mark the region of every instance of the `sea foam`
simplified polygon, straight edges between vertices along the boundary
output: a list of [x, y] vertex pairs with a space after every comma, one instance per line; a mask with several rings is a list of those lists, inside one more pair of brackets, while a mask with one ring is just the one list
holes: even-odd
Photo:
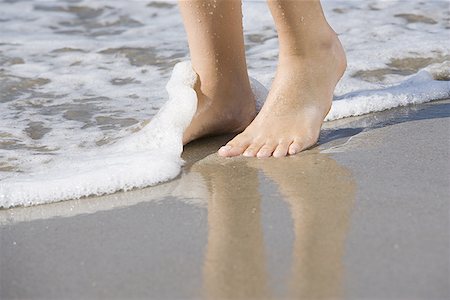
[[396, 85], [384, 88], [358, 91], [353, 92], [337, 97], [333, 101], [332, 107], [324, 121], [329, 121], [352, 116], [357, 116], [373, 112], [385, 110], [401, 106], [424, 103], [435, 100], [450, 98], [450, 81], [444, 81], [434, 80], [431, 74], [427, 71], [423, 70], [401, 83]]
[[[198, 76], [193, 70], [190, 61], [177, 63], [166, 86], [169, 99], [147, 126], [135, 133], [120, 140], [114, 144], [105, 146], [95, 150], [89, 150], [54, 160], [47, 164], [43, 165], [41, 169], [29, 174], [17, 174], [0, 182], [0, 207], [25, 206], [111, 193], [150, 186], [172, 179], [179, 175], [183, 164], [181, 157], [183, 149], [182, 139], [184, 131], [191, 121], [197, 108], [197, 95], [193, 88]], [[410, 104], [415, 104], [450, 97], [450, 82], [434, 80], [428, 72], [422, 71], [401, 84], [383, 89], [355, 92], [336, 98], [326, 119], [331, 120], [373, 112]], [[251, 80], [252, 89], [259, 108], [263, 103], [268, 90], [253, 78]]]
[[186, 127], [190, 122], [196, 110], [197, 104], [197, 97], [193, 87], [197, 78], [189, 62], [176, 64], [166, 88], [170, 98], [148, 125], [138, 132], [121, 140], [115, 144], [84, 152], [61, 159], [56, 159], [45, 165], [41, 169], [30, 174], [21, 174], [2, 180], [0, 184], [0, 207], [8, 207], [20, 205], [31, 205], [78, 198], [85, 196], [111, 193], [121, 190], [127, 190], [149, 186], [172, 179], [179, 174], [183, 161], [180, 157], [183, 149], [182, 136]]
[[[25, 206], [79, 198], [87, 196], [95, 196], [150, 186], [175, 178], [179, 174], [184, 161], [180, 158], [183, 148], [182, 139], [184, 131], [191, 121], [197, 108], [197, 95], [193, 88], [198, 77], [192, 68], [190, 61], [177, 63], [166, 86], [169, 99], [154, 117], [149, 124], [137, 132], [120, 140], [114, 144], [105, 146], [94, 150], [81, 151], [76, 154], [55, 159], [34, 172], [27, 174], [18, 173], [14, 176], [5, 179], [0, 182], [0, 207]], [[257, 101], [260, 105], [267, 94], [265, 87], [251, 77], [251, 87]]]

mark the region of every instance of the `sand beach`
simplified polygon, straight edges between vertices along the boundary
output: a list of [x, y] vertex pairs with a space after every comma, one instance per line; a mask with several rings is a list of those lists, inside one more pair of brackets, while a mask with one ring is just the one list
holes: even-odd
[[[222, 158], [215, 152], [233, 136], [229, 135], [199, 139], [182, 148], [178, 130], [189, 108], [183, 98], [156, 131], [146, 129], [169, 98], [165, 86], [178, 63], [190, 60], [186, 37], [175, 1], [0, 1], [0, 199], [0, 299], [384, 299], [448, 299], [450, 295], [450, 214], [450, 51], [445, 41], [449, 34], [447, 1], [322, 1], [325, 13], [347, 52], [348, 68], [336, 89], [332, 109], [324, 123], [318, 144], [301, 154], [280, 159]], [[248, 70], [262, 96], [271, 85], [278, 60], [278, 38], [265, 1], [243, 1], [243, 20]]]

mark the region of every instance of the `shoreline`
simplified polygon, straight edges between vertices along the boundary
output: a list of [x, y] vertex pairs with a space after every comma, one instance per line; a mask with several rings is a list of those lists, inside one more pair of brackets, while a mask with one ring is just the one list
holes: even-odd
[[[190, 174], [190, 169], [194, 164], [208, 156], [214, 156], [215, 152], [221, 145], [226, 143], [234, 135], [224, 135], [215, 137], [204, 138], [193, 142], [185, 146], [181, 158], [186, 162], [181, 174], [174, 179], [157, 185], [125, 192], [119, 192], [98, 196], [83, 197], [79, 199], [66, 200], [29, 206], [19, 206], [0, 209], [0, 224], [5, 224], [5, 219], [11, 219], [12, 215], [20, 215], [21, 210], [50, 210], [54, 207], [55, 214], [64, 216], [64, 212], [72, 212], [79, 207], [86, 207], [87, 211], [93, 213], [97, 210], [106, 210], [139, 203], [151, 199], [157, 200], [166, 197], [174, 196], [179, 190], [182, 197], [182, 190], [187, 188], [191, 180], [201, 181], [196, 174]], [[445, 99], [422, 104], [396, 108], [366, 115], [352, 117], [331, 121], [324, 122], [318, 144], [312, 149], [300, 154], [301, 156], [316, 152], [331, 154], [347, 151], [345, 147], [357, 147], [355, 146], [348, 146], [348, 142], [356, 136], [386, 126], [419, 120], [450, 117], [450, 99]], [[202, 186], [190, 193], [191, 203], [205, 206], [207, 195], [204, 184], [198, 184]], [[239, 157], [231, 159], [223, 159], [223, 161], [232, 160], [244, 162], [252, 159]], [[46, 214], [42, 212], [38, 214]]]

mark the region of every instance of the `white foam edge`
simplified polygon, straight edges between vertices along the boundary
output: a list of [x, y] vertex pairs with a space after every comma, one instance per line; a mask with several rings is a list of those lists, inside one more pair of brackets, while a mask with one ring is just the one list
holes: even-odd
[[110, 146], [103, 147], [98, 150], [86, 151], [54, 160], [37, 171], [30, 174], [17, 174], [0, 182], [0, 206], [5, 208], [20, 205], [26, 206], [71, 199], [76, 199], [87, 196], [95, 196], [154, 185], [175, 178], [180, 172], [183, 161], [180, 156], [183, 148], [182, 141], [183, 132], [192, 119], [197, 107], [197, 97], [193, 88], [198, 75], [192, 70], [191, 62], [182, 62], [175, 66], [171, 77], [166, 87], [170, 98], [148, 125], [140, 131]]
[[433, 76], [426, 70], [422, 70], [401, 83], [397, 85], [380, 89], [357, 91], [346, 94], [335, 98], [331, 108], [324, 121], [330, 121], [353, 116], [358, 116], [370, 113], [391, 109], [396, 107], [429, 102], [435, 100], [450, 98], [450, 81], [443, 81], [433, 80]]

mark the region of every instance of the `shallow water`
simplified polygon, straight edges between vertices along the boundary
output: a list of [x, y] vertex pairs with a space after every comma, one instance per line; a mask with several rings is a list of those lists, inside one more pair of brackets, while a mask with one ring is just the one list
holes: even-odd
[[[2, 1], [0, 5], [0, 22], [2, 30], [0, 34], [0, 180], [20, 173], [31, 173], [56, 158], [63, 160], [85, 150], [93, 150], [128, 136], [154, 115], [168, 96], [163, 88], [175, 63], [189, 58], [186, 38], [175, 1], [70, 1], [66, 2], [48, 1]], [[331, 119], [361, 114], [370, 111], [449, 97], [450, 93], [449, 79], [450, 51], [443, 41], [448, 34], [449, 27], [448, 4], [444, 1], [324, 1], [325, 12], [331, 24], [340, 36], [348, 55], [349, 68], [336, 90], [335, 113]], [[244, 5], [244, 23], [248, 62], [250, 75], [269, 87], [275, 71], [277, 55], [277, 38], [271, 17], [264, 1], [246, 1]], [[359, 103], [349, 110], [350, 103]], [[419, 70], [427, 71], [415, 77]]]

